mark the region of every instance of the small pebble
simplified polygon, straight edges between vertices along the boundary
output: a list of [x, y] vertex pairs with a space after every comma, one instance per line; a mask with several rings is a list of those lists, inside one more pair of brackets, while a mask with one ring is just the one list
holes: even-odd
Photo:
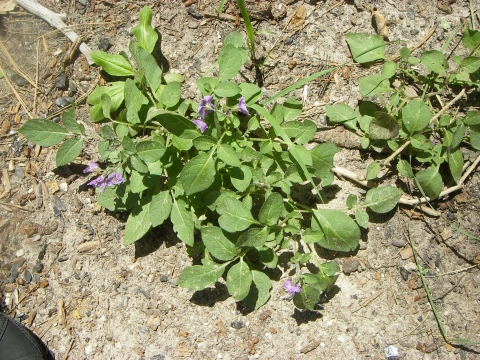
[[164, 360], [165, 358], [166, 357], [162, 354], [157, 354], [153, 356], [149, 359], [152, 360]]
[[419, 30], [415, 29], [411, 29], [410, 32], [411, 35], [417, 35], [419, 32]]
[[409, 248], [406, 248], [401, 251], [400, 252], [401, 258], [404, 260], [408, 259], [413, 256], [413, 252], [412, 248], [408, 247]]
[[401, 276], [404, 281], [407, 281], [408, 280], [409, 272], [403, 267], [401, 267], [399, 268]]
[[52, 204], [56, 207], [57, 207], [59, 211], [66, 211], [67, 209], [65, 205], [59, 197], [55, 195], [52, 199]]
[[20, 167], [16, 167], [14, 171], [15, 175], [20, 179], [23, 179], [25, 176], [24, 170]]
[[188, 27], [191, 29], [195, 29], [198, 28], [198, 23], [193, 21], [192, 21], [188, 23]]
[[408, 18], [411, 20], [414, 20], [415, 18], [415, 12], [411, 9], [407, 9], [406, 13]]
[[39, 261], [37, 261], [35, 265], [32, 270], [33, 270], [34, 273], [40, 273], [42, 272], [44, 267], [42, 263]]
[[168, 276], [166, 275], [160, 275], [160, 281], [163, 282], [167, 282], [168, 280]]
[[32, 275], [28, 270], [24, 270], [23, 275], [22, 277], [25, 283], [28, 284], [32, 281]]
[[245, 325], [243, 321], [234, 321], [231, 323], [231, 327], [235, 329], [240, 329], [244, 327]]
[[187, 13], [196, 19], [202, 19], [203, 17], [203, 15], [198, 12], [197, 11], [195, 8], [192, 7], [187, 9]]
[[345, 259], [342, 264], [342, 269], [345, 274], [349, 274], [353, 272], [357, 271], [360, 265], [359, 260], [356, 258], [347, 258], [349, 259]]
[[64, 107], [69, 105], [72, 103], [74, 103], [74, 98], [72, 97], [60, 97], [55, 100], [55, 104], [60, 107]]
[[392, 238], [391, 244], [396, 247], [400, 247], [398, 248], [404, 247], [407, 243], [408, 242], [404, 239], [400, 238], [394, 238], [393, 240]]
[[110, 47], [110, 42], [108, 38], [104, 38], [100, 40], [98, 44], [98, 49], [102, 51], [107, 51]]
[[55, 117], [51, 120], [55, 123], [59, 123], [60, 121], [60, 117], [57, 116]]
[[289, 37], [287, 37], [284, 42], [286, 46], [287, 45], [291, 45], [293, 42], [294, 41], [293, 38]]
[[55, 80], [55, 87], [58, 89], [64, 90], [67, 89], [68, 85], [68, 80], [66, 75], [64, 74], [60, 74]]
[[33, 281], [35, 284], [39, 284], [40, 282], [40, 276], [37, 274], [33, 274], [32, 277]]
[[16, 84], [21, 87], [25, 86], [28, 84], [27, 80], [15, 73], [14, 73], [10, 76], [10, 80], [12, 80]]

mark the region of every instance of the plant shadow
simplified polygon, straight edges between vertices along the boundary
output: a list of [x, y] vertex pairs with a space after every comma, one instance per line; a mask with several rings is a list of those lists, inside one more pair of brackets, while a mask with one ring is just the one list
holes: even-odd
[[195, 292], [190, 299], [190, 303], [191, 302], [197, 305], [202, 306], [213, 307], [217, 302], [221, 302], [227, 300], [230, 296], [227, 290], [226, 285], [218, 282], [217, 281], [212, 289], [212, 287], [201, 290]]

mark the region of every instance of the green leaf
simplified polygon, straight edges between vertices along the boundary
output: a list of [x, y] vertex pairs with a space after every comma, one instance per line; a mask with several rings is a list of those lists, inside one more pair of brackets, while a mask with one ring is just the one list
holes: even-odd
[[358, 79], [359, 91], [362, 96], [373, 96], [390, 90], [390, 84], [388, 79], [383, 76], [379, 75], [370, 75]]
[[176, 105], [177, 105], [181, 98], [182, 89], [181, 88], [181, 84], [177, 82], [171, 82], [165, 86], [162, 91], [160, 101], [167, 107], [172, 107]]
[[293, 142], [297, 144], [303, 144], [307, 143], [313, 139], [317, 131], [317, 126], [313, 121], [307, 120], [302, 121], [304, 122], [294, 121], [290, 121], [282, 124], [282, 126], [290, 138], [293, 138]]
[[235, 83], [228, 81], [224, 81], [222, 82], [221, 82], [215, 87], [214, 92], [219, 98], [231, 97], [235, 96], [241, 92], [241, 88]]
[[239, 85], [241, 89], [241, 95], [243, 95], [248, 106], [249, 105], [256, 103], [263, 95], [261, 89], [257, 85], [248, 83], [241, 83]]
[[140, 47], [146, 50], [147, 52], [152, 53], [158, 39], [158, 35], [156, 31], [152, 28], [151, 23], [152, 18], [153, 14], [151, 9], [146, 6], [140, 10], [139, 17], [140, 21], [138, 25], [132, 28], [132, 32], [136, 38]]
[[79, 156], [82, 151], [83, 145], [83, 138], [69, 138], [58, 148], [56, 156], [56, 166], [59, 167], [69, 163], [73, 161], [78, 156]]
[[474, 126], [471, 126], [470, 137], [470, 144], [474, 149], [479, 150], [480, 150], [480, 126], [476, 126], [478, 125]]
[[234, 198], [230, 197], [226, 197], [223, 201], [223, 212], [218, 220], [220, 227], [224, 230], [228, 232], [235, 232], [244, 230], [256, 222], [247, 207], [240, 201]]
[[147, 163], [151, 163], [155, 162], [161, 158], [164, 154], [166, 150], [165, 146], [161, 142], [148, 140], [146, 141], [142, 141], [137, 143], [135, 147], [136, 151], [136, 155], [142, 160]]
[[218, 147], [217, 152], [217, 154], [218, 158], [224, 162], [226, 164], [234, 167], [238, 167], [240, 166], [240, 162], [238, 153], [236, 152], [232, 146], [226, 144], [222, 144]]
[[262, 264], [267, 267], [272, 269], [276, 268], [278, 261], [278, 257], [276, 253], [273, 249], [267, 247], [263, 247], [260, 249], [258, 249], [259, 259]]
[[334, 168], [334, 155], [340, 151], [338, 147], [332, 143], [323, 143], [317, 145], [310, 151], [312, 158], [312, 166], [315, 170], [315, 176], [323, 180], [328, 178], [333, 177], [332, 168]]
[[463, 58], [461, 65], [461, 69], [466, 72], [471, 74], [472, 73], [476, 72], [480, 67], [480, 57], [470, 56]]
[[35, 144], [42, 146], [50, 146], [55, 145], [59, 143], [66, 138], [67, 135], [69, 134], [67, 130], [61, 126], [49, 120], [43, 119], [31, 119], [26, 122], [18, 131], [28, 140]]
[[408, 62], [408, 60], [411, 55], [411, 53], [408, 47], [404, 46], [401, 50], [400, 53], [401, 61], [404, 62]]
[[302, 309], [314, 310], [315, 305], [318, 303], [320, 295], [322, 291], [317, 287], [313, 285], [308, 284], [304, 284], [300, 293], [295, 294], [293, 298], [293, 303], [297, 308]]
[[374, 161], [367, 166], [366, 175], [366, 180], [373, 180], [377, 178], [381, 170], [381, 167], [379, 163], [375, 161]]
[[62, 122], [66, 128], [70, 131], [75, 134], [84, 134], [85, 130], [83, 124], [79, 123], [76, 120], [75, 113], [75, 109], [73, 106], [71, 109], [67, 110], [62, 113]]
[[254, 309], [258, 309], [267, 302], [270, 297], [270, 290], [272, 287], [270, 278], [264, 273], [256, 270], [251, 270], [253, 281], [251, 285], [249, 294], [241, 301], [248, 307]]
[[473, 50], [479, 47], [480, 43], [480, 32], [476, 30], [469, 29], [467, 28], [464, 33], [462, 39], [462, 41], [465, 47], [470, 50]]
[[454, 151], [450, 151], [448, 154], [448, 163], [450, 171], [455, 182], [456, 183], [458, 183], [462, 175], [463, 171], [463, 163], [464, 165], [462, 152], [458, 149]]
[[313, 213], [311, 226], [313, 231], [321, 230], [325, 234], [325, 238], [318, 242], [323, 247], [330, 250], [346, 252], [355, 250], [358, 246], [358, 243], [361, 235], [360, 230], [354, 221], [344, 213], [337, 210], [327, 209], [319, 209], [317, 210], [312, 210]]
[[335, 105], [326, 105], [325, 108], [326, 114], [332, 124], [333, 123], [349, 124], [348, 128], [353, 129], [355, 128], [356, 120], [357, 116], [354, 110], [349, 106], [345, 104], [340, 103]]
[[229, 270], [226, 277], [227, 287], [229, 293], [235, 300], [239, 301], [245, 298], [248, 294], [253, 280], [253, 276], [247, 263], [240, 259], [240, 262], [232, 266]]
[[383, 65], [382, 67], [381, 74], [384, 78], [388, 78], [389, 79], [396, 75], [397, 66], [394, 62], [388, 61], [386, 61]]
[[146, 104], [148, 101], [141, 91], [132, 79], [127, 79], [125, 82], [125, 106], [127, 110], [126, 117], [127, 121], [132, 124], [138, 124], [142, 122], [139, 116], [139, 114], [143, 104]]
[[133, 76], [134, 72], [130, 62], [121, 55], [111, 55], [99, 50], [91, 52], [91, 57], [94, 62], [98, 65], [102, 67], [109, 74], [115, 76]]
[[185, 267], [179, 277], [177, 282], [179, 286], [193, 290], [201, 290], [210, 285], [214, 284], [222, 275], [226, 267], [230, 263], [225, 263], [220, 265], [213, 263], [208, 265], [198, 265]]
[[410, 179], [413, 179], [414, 177], [412, 168], [410, 164], [405, 160], [400, 159], [397, 165], [397, 171], [398, 171], [400, 175], [404, 176]]
[[219, 67], [219, 71], [218, 78], [220, 81], [224, 80], [228, 80], [235, 76], [239, 71], [243, 64], [242, 59], [241, 52], [235, 46], [231, 44], [226, 44], [221, 50], [218, 59]]
[[129, 216], [125, 226], [124, 239], [124, 245], [128, 245], [142, 238], [150, 229], [152, 225], [151, 220], [150, 222], [149, 203], [142, 205], [138, 205], [133, 208]]
[[193, 246], [194, 242], [194, 223], [193, 214], [187, 208], [187, 204], [181, 199], [174, 199], [171, 212], [171, 222], [172, 220], [174, 230], [177, 234], [178, 238], [190, 246]]
[[302, 103], [292, 98], [288, 98], [284, 103], [283, 105], [284, 121], [288, 122], [294, 120], [301, 114], [302, 110]]
[[182, 137], [186, 129], [197, 129], [194, 123], [190, 120], [176, 113], [165, 110], [160, 109], [156, 109], [152, 107], [148, 111], [146, 121], [155, 118], [163, 127], [176, 136]]
[[415, 132], [421, 131], [427, 127], [432, 116], [432, 114], [428, 106], [418, 99], [414, 99], [402, 109], [402, 123], [407, 132], [411, 134]]
[[213, 184], [216, 175], [215, 164], [211, 153], [201, 154], [193, 158], [185, 165], [180, 174], [180, 180], [187, 195], [191, 195], [207, 189]]
[[243, 38], [240, 32], [238, 31], [233, 31], [227, 35], [224, 40], [224, 45], [230, 44], [238, 48], [243, 46], [244, 40], [243, 42]]
[[351, 209], [356, 205], [358, 200], [357, 196], [353, 195], [354, 194], [349, 194], [346, 201], [346, 204], [349, 209]]
[[242, 165], [239, 167], [237, 167], [230, 169], [229, 173], [230, 177], [230, 180], [232, 184], [235, 188], [236, 189], [241, 192], [245, 191], [250, 184], [252, 179], [252, 174], [251, 169], [247, 166]]
[[461, 122], [460, 123], [456, 128], [452, 136], [452, 139], [450, 144], [450, 148], [453, 149], [457, 148], [463, 140], [466, 130], [466, 129], [465, 125]]
[[236, 246], [239, 247], [259, 247], [263, 245], [268, 239], [269, 232], [267, 226], [260, 228], [251, 228], [241, 234], [237, 241]]
[[398, 201], [403, 193], [401, 190], [393, 186], [388, 185], [380, 187], [376, 188], [373, 188], [367, 191], [366, 197], [364, 202], [364, 206], [366, 206], [373, 211], [377, 213], [386, 213], [390, 211], [397, 205]]
[[368, 228], [369, 216], [367, 212], [361, 209], [357, 209], [355, 212], [355, 219], [358, 225], [365, 229], [367, 229]]
[[111, 86], [103, 86], [95, 88], [93, 92], [89, 95], [87, 99], [87, 103], [91, 105], [103, 105], [101, 100], [103, 94], [107, 94], [110, 98], [111, 103], [110, 104], [110, 111], [115, 112], [120, 107], [124, 100], [124, 94], [125, 82], [121, 81], [117, 81], [119, 82], [114, 82], [109, 85]]
[[135, 156], [131, 156], [130, 159], [130, 163], [132, 168], [138, 172], [142, 174], [144, 174], [148, 173], [149, 170], [147, 166], [139, 157]]
[[345, 39], [350, 49], [352, 56], [356, 62], [361, 64], [371, 62], [385, 58], [385, 44], [381, 36], [363, 33], [356, 33], [354, 34], [349, 34], [345, 35]]
[[138, 46], [137, 42], [131, 41], [129, 45], [129, 49], [131, 53], [138, 65], [140, 69], [144, 71], [147, 76], [144, 77], [151, 90], [154, 95], [162, 83], [162, 71], [154, 57], [150, 53], [144, 49]]
[[205, 246], [208, 250], [212, 256], [219, 260], [223, 261], [227, 261], [231, 260], [238, 255], [237, 249], [234, 243], [231, 242], [224, 234], [221, 228], [213, 226], [208, 227], [202, 227], [201, 230], [202, 240]]
[[197, 137], [193, 140], [193, 144], [198, 150], [205, 151], [211, 150], [212, 147], [216, 145], [217, 141], [216, 139], [210, 136], [204, 135]]
[[172, 199], [168, 191], [162, 191], [157, 194], [153, 196], [149, 205], [149, 209], [150, 221], [153, 227], [161, 225], [170, 215], [173, 203]]
[[465, 125], [467, 125], [471, 126], [472, 125], [479, 125], [480, 123], [480, 111], [468, 111], [463, 121]]
[[429, 50], [431, 51], [426, 51], [421, 54], [421, 62], [427, 67], [430, 72], [434, 72], [440, 74], [448, 70], [449, 67], [448, 62], [443, 53], [437, 50]]
[[437, 167], [433, 166], [425, 170], [418, 171], [415, 175], [415, 179], [418, 187], [421, 188], [426, 195], [431, 198], [436, 198], [441, 193], [443, 185], [441, 175], [440, 175]]
[[375, 115], [374, 119], [370, 122], [369, 127], [369, 135], [370, 139], [375, 140], [386, 140], [394, 138], [398, 135], [399, 126], [396, 120], [390, 115], [386, 113], [378, 111]]
[[278, 220], [284, 209], [283, 198], [279, 193], [271, 193], [266, 199], [260, 210], [258, 217], [259, 221], [263, 224], [269, 225], [271, 226], [277, 224]]

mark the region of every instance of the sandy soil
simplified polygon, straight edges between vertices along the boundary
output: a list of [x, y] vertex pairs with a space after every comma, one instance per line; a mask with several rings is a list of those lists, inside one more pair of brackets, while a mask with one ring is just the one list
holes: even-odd
[[[12, 83], [15, 93], [5, 80], [0, 78], [0, 177], [0, 292], [6, 312], [34, 330], [60, 359], [386, 359], [393, 346], [398, 350], [398, 359], [479, 359], [480, 346], [448, 344], [441, 334], [414, 264], [406, 238], [410, 237], [426, 271], [428, 285], [448, 337], [480, 341], [480, 243], [464, 235], [465, 231], [480, 237], [480, 179], [478, 171], [471, 176], [463, 190], [433, 204], [455, 227], [443, 220], [401, 208], [387, 215], [374, 217], [369, 232], [365, 232], [358, 251], [351, 254], [325, 253], [324, 257], [338, 261], [344, 268], [334, 289], [322, 301], [318, 311], [297, 311], [281, 287], [285, 275], [276, 274], [270, 301], [257, 311], [250, 311], [230, 298], [223, 283], [196, 293], [176, 286], [176, 280], [183, 268], [191, 263], [185, 248], [168, 225], [155, 230], [133, 246], [122, 246], [125, 215], [107, 214], [96, 203], [96, 194], [86, 187], [89, 177], [81, 173], [81, 165], [97, 157], [95, 144], [89, 144], [78, 163], [56, 169], [53, 149], [35, 147], [15, 132], [30, 116], [55, 118], [58, 107], [54, 102], [58, 97], [72, 95], [78, 102], [77, 115], [92, 132], [96, 127], [88, 121], [88, 106], [80, 100], [99, 79], [99, 69], [87, 65], [83, 55], [76, 54], [72, 61], [63, 62], [72, 44], [38, 18], [18, 10], [0, 16], [1, 64]], [[247, 1], [254, 16], [254, 28], [275, 33], [257, 36], [258, 52], [265, 54], [278, 39], [279, 45], [266, 65], [263, 86], [270, 95], [327, 64], [339, 64], [350, 60], [344, 34], [355, 32], [373, 32], [369, 9], [374, 1], [271, 1], [274, 17], [269, 18], [261, 11], [268, 1]], [[237, 26], [233, 20], [211, 18], [219, 2], [200, 0], [188, 7], [178, 0], [152, 2], [154, 23], [162, 35], [162, 49], [171, 71], [185, 75], [184, 94], [199, 99], [195, 83], [215, 60], [224, 37]], [[420, 1], [374, 2], [389, 21], [390, 38], [404, 40], [389, 47], [389, 54], [396, 54], [405, 43], [410, 47], [422, 40], [431, 28], [436, 31], [421, 49], [439, 49], [463, 17], [469, 16], [469, 1]], [[126, 49], [143, 3], [119, 0], [64, 1], [40, 0], [48, 9], [68, 14], [67, 20], [94, 50], [102, 39], [109, 38], [111, 54]], [[305, 102], [305, 114], [320, 126], [317, 142], [332, 141], [343, 147], [334, 163], [361, 174], [372, 160], [370, 153], [360, 151], [358, 140], [344, 129], [325, 130], [324, 105], [342, 102], [354, 106], [359, 97], [357, 77], [377, 70], [352, 67], [331, 79], [310, 84]], [[329, 197], [332, 208], [343, 206], [349, 193], [362, 196], [366, 190], [338, 178]], [[62, 72], [77, 89], [75, 93], [55, 88], [55, 80]], [[287, 27], [288, 20], [302, 4], [306, 10], [306, 20], [294, 31], [295, 20]], [[16, 73], [6, 51], [31, 80], [32, 84]], [[224, 12], [234, 18], [238, 14], [233, 1], [229, 1]], [[252, 82], [255, 75], [246, 67], [244, 76]], [[440, 22], [451, 25], [449, 31], [435, 26]], [[303, 88], [292, 94], [302, 100]]]

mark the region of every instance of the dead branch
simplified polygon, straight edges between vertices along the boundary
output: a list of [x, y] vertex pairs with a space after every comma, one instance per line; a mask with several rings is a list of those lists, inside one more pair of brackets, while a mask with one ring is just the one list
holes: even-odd
[[[45, 21], [52, 26], [58, 29], [68, 38], [73, 42], [74, 42], [80, 37], [64, 23], [64, 21], [66, 18], [65, 14], [59, 14], [54, 12], [31, 0], [16, 0], [17, 4], [24, 8], [27, 11], [37, 16]], [[90, 56], [92, 51], [89, 46], [84, 43], [80, 43], [79, 50], [83, 53], [86, 58], [88, 63], [91, 65], [94, 64]]]

